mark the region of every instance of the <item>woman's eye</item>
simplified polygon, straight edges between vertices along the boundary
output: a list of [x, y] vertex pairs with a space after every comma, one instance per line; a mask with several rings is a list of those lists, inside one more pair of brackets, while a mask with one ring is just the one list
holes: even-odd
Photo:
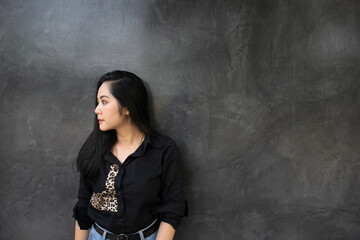
[[103, 106], [105, 103], [106, 105], [106, 101], [102, 101]]

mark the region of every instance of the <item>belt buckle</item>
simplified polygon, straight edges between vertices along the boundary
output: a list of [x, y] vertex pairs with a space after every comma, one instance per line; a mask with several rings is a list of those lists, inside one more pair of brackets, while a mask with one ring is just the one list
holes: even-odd
[[121, 234], [117, 236], [117, 240], [128, 240], [128, 236], [124, 234]]

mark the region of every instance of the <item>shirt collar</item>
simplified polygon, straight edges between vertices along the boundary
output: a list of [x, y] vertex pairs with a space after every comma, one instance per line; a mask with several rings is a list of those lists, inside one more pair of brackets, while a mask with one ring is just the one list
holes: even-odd
[[158, 137], [154, 136], [155, 137], [152, 137], [148, 135], [147, 136], [146, 134], [144, 142], [146, 147], [149, 143], [153, 148], [159, 149], [163, 148], [162, 144], [159, 141]]
[[[151, 147], [155, 149], [159, 149], [163, 148], [162, 144], [159, 141], [157, 137], [153, 137], [148, 135], [145, 135], [145, 138], [143, 142], [140, 146], [135, 152], [130, 155], [132, 157], [138, 157], [143, 156], [145, 152], [148, 147]], [[104, 160], [109, 162], [112, 163], [119, 164], [119, 162], [110, 150], [108, 150], [105, 155], [104, 158]]]

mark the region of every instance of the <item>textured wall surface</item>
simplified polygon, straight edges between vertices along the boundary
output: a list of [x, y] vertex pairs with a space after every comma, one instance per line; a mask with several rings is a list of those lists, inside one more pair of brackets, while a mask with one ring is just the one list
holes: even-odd
[[95, 89], [95, 82], [105, 72], [116, 69], [133, 71], [143, 78], [151, 90], [154, 119], [159, 130], [176, 140], [182, 153], [186, 175], [186, 196], [190, 205], [190, 217], [184, 220], [177, 233], [176, 239], [313, 240], [360, 240], [360, 80], [360, 5], [358, 0], [243, 1], [187, 0], [176, 1], [82, 0], [1, 0], [0, 5], [0, 96], [1, 100], [0, 239], [73, 239], [74, 221], [71, 216], [76, 199], [78, 176], [72, 169], [72, 163], [80, 147], [92, 129]]

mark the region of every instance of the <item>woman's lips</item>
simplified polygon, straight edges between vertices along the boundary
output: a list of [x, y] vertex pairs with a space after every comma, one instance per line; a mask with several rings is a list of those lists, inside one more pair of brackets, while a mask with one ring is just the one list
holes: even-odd
[[100, 124], [105, 120], [98, 120], [99, 124]]

